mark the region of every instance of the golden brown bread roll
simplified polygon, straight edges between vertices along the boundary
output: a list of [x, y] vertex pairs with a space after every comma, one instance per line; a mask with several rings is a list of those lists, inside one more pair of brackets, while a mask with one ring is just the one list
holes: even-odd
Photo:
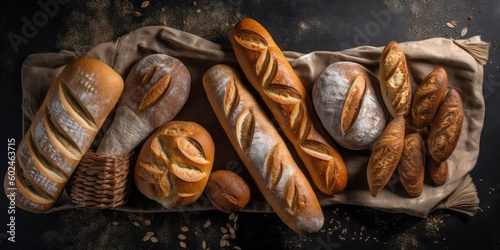
[[406, 58], [403, 51], [397, 42], [391, 40], [385, 47], [381, 56], [379, 68], [379, 78], [382, 97], [389, 112], [393, 117], [400, 115], [406, 116], [409, 114], [411, 107], [411, 101], [412, 95]]
[[373, 145], [385, 128], [387, 121], [387, 117], [383, 102], [379, 98], [372, 85], [368, 70], [359, 64], [351, 62], [337, 62], [328, 66], [318, 77], [313, 86], [312, 97], [315, 109], [323, 125], [327, 131], [337, 143], [346, 148], [354, 150], [366, 149]]
[[425, 147], [424, 142], [421, 135], [415, 130], [408, 130], [408, 128], [404, 138], [404, 145], [402, 155], [398, 167], [398, 173], [402, 184], [404, 188], [411, 197], [417, 197], [421, 195], [423, 189], [423, 185], [425, 174]]
[[50, 87], [40, 108], [37, 112], [28, 131], [23, 137], [17, 149], [16, 168], [17, 206], [23, 209], [34, 212], [44, 212], [51, 208], [59, 197], [81, 158], [87, 151], [103, 123], [117, 102], [123, 90], [123, 79], [111, 68], [101, 61], [86, 57], [81, 57], [67, 64]]
[[292, 143], [318, 189], [324, 193], [330, 195], [344, 190], [347, 182], [347, 171], [343, 159], [327, 135], [316, 116], [310, 99], [304, 87], [281, 51], [265, 28], [255, 20], [248, 18], [244, 18], [235, 24], [230, 35], [232, 45], [239, 64], [248, 80], [257, 91], [274, 116], [286, 136]]
[[447, 91], [448, 79], [446, 71], [441, 66], [427, 75], [417, 88], [413, 97], [411, 111], [411, 123], [413, 127], [419, 129], [428, 126], [434, 118], [441, 103]]
[[202, 127], [196, 123], [192, 122], [178, 121], [171, 121], [158, 129], [149, 137], [142, 147], [134, 170], [134, 177], [135, 183], [139, 191], [147, 197], [158, 202], [166, 208], [173, 208], [183, 206], [192, 203], [198, 199], [203, 192], [211, 172], [215, 154], [214, 143], [209, 133]]
[[369, 189], [373, 197], [376, 197], [377, 195], [384, 187], [386, 185], [396, 169], [400, 160], [404, 148], [405, 126], [404, 116], [400, 115], [390, 121], [384, 131], [375, 144], [367, 166], [367, 177]]
[[445, 162], [453, 152], [458, 142], [462, 129], [464, 117], [464, 113], [462, 101], [459, 93], [454, 89], [450, 89], [444, 98], [440, 106], [434, 119], [431, 123], [428, 138], [428, 148], [430, 154], [436, 162]]
[[174, 118], [179, 112], [187, 101], [190, 92], [191, 80], [189, 72], [183, 63], [174, 57], [162, 54], [152, 54], [143, 58], [135, 64], [129, 73], [125, 81], [125, 88], [118, 104], [115, 116], [111, 125], [106, 132], [95, 153], [103, 155], [123, 155], [132, 152], [138, 145], [142, 143], [158, 128]]
[[218, 170], [211, 173], [206, 187], [205, 192], [212, 205], [219, 210], [226, 213], [231, 213], [236, 212], [244, 208], [249, 202], [251, 193], [249, 187], [244, 179], [234, 172], [227, 170]]
[[428, 174], [435, 185], [440, 186], [444, 185], [447, 181], [448, 177], [448, 166], [447, 161], [440, 162], [434, 161], [433, 157], [429, 156], [426, 161], [426, 169]]
[[207, 96], [214, 111], [229, 139], [263, 196], [283, 222], [296, 232], [303, 234], [317, 232], [323, 227], [324, 217], [318, 200], [309, 182], [295, 162], [285, 143], [276, 129], [254, 98], [241, 82], [239, 75], [234, 68], [226, 65], [216, 65], [209, 69], [203, 76], [203, 83]]

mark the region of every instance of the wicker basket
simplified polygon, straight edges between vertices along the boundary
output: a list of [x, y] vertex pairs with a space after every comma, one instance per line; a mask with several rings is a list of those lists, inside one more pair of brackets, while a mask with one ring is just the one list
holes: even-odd
[[116, 156], [105, 156], [99, 155], [93, 152], [87, 152], [82, 159], [76, 169], [72, 177], [70, 195], [72, 202], [87, 207], [103, 209], [115, 208], [127, 202], [133, 186], [132, 172], [132, 167], [135, 162], [135, 152], [124, 155]]

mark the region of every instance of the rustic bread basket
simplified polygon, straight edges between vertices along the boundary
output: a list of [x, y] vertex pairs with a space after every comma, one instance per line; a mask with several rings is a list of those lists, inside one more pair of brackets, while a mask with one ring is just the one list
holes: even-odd
[[115, 208], [126, 203], [133, 188], [133, 170], [132, 168], [136, 158], [134, 152], [125, 155], [109, 156], [100, 155], [89, 151], [83, 157], [72, 176], [72, 181], [70, 191], [70, 195], [72, 202], [82, 206], [101, 209], [110, 209]]

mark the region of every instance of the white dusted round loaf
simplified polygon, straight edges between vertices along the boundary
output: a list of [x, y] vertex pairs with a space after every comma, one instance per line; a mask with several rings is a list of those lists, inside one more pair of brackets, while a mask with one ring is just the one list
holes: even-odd
[[337, 62], [328, 66], [318, 77], [313, 87], [312, 93], [312, 97], [315, 109], [323, 125], [327, 131], [338, 144], [348, 149], [355, 150], [360, 150], [368, 148], [376, 141], [384, 129], [387, 121], [387, 113], [379, 99], [372, 85], [371, 80], [376, 78], [371, 78], [367, 69], [359, 64], [351, 62]]

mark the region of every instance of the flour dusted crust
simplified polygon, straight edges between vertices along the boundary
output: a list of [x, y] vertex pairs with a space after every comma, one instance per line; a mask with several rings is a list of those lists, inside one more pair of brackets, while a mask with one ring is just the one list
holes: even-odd
[[346, 148], [354, 150], [366, 149], [373, 145], [385, 128], [387, 121], [387, 114], [382, 101], [377, 94], [371, 82], [368, 70], [359, 64], [350, 62], [338, 62], [330, 65], [319, 75], [313, 86], [312, 93], [312, 98], [315, 109], [323, 125], [327, 131], [337, 143]]
[[203, 76], [203, 82], [206, 93], [211, 105], [233, 146], [245, 165], [260, 191], [278, 216], [292, 229], [299, 233], [304, 234], [316, 232], [320, 230], [324, 222], [324, 217], [317, 197], [307, 179], [295, 162], [284, 142], [257, 102], [241, 82], [240, 77], [234, 68], [226, 65], [216, 65], [209, 69]]
[[134, 150], [138, 145], [142, 143], [158, 128], [173, 119], [180, 111], [187, 101], [189, 95], [191, 84], [191, 78], [189, 72], [183, 63], [174, 57], [162, 54], [153, 54], [145, 57], [135, 64], [129, 73], [125, 82], [125, 88], [122, 96], [118, 104], [114, 120], [104, 136], [95, 153], [103, 155], [120, 155], [127, 154]]
[[117, 102], [123, 90], [123, 79], [112, 69], [101, 61], [86, 57], [81, 57], [66, 65], [49, 89], [44, 101], [35, 116], [29, 129], [19, 144], [16, 159], [16, 173], [17, 201], [20, 208], [35, 212], [44, 212], [51, 208], [56, 202], [80, 160], [89, 148], [98, 131]]

